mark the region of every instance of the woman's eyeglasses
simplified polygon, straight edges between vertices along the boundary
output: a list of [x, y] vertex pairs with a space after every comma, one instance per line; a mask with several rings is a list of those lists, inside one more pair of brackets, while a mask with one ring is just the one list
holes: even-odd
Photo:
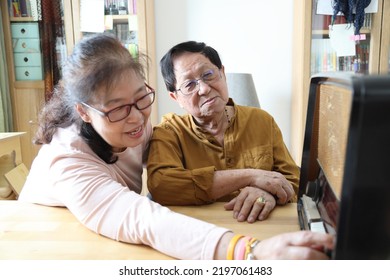
[[128, 104], [117, 107], [107, 112], [103, 112], [83, 102], [81, 102], [81, 104], [93, 110], [98, 113], [102, 116], [107, 117], [110, 122], [117, 122], [122, 120], [129, 116], [130, 113], [133, 106], [138, 110], [143, 110], [151, 106], [153, 103], [155, 99], [155, 90], [149, 86], [150, 85], [145, 84], [146, 87], [149, 92], [145, 95], [140, 98], [133, 103], [132, 104]]

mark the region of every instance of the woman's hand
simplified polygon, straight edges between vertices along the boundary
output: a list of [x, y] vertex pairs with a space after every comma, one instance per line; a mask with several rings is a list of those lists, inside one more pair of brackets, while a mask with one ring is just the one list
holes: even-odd
[[[307, 260], [311, 259], [322, 260], [329, 259], [325, 251], [334, 250], [334, 237], [329, 234], [307, 231], [299, 231], [295, 232], [292, 232], [281, 234], [262, 240], [253, 248], [252, 252], [254, 259], [261, 260], [271, 260], [275, 259], [284, 260]], [[235, 234], [232, 232], [228, 232], [223, 235], [216, 248], [214, 259], [226, 259], [227, 255], [226, 256], [229, 244]]]
[[330, 258], [325, 253], [326, 250], [332, 250], [334, 247], [334, 238], [332, 235], [308, 231], [298, 231], [289, 233], [281, 234], [262, 241], [254, 248], [253, 252], [256, 259], [294, 259], [298, 260], [317, 259], [322, 260]]
[[[275, 198], [267, 192], [261, 189], [254, 187], [247, 187], [242, 189], [239, 195], [224, 205], [226, 210], [233, 210], [233, 216], [237, 221], [241, 222], [246, 220], [247, 222], [252, 223], [258, 220], [265, 220], [273, 209], [275, 208], [276, 204]], [[259, 202], [257, 198], [263, 198], [264, 202]]]

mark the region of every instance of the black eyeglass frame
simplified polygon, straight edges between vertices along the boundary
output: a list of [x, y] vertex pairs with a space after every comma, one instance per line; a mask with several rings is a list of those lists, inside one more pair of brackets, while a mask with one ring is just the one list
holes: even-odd
[[[138, 111], [144, 110], [148, 108], [154, 103], [155, 99], [155, 90], [147, 84], [145, 83], [146, 88], [151, 91], [145, 95], [135, 101], [134, 103], [122, 105], [112, 109], [107, 112], [104, 112], [99, 110], [84, 102], [80, 102], [82, 105], [93, 110], [102, 116], [105, 117], [112, 123], [118, 122], [126, 118], [130, 115], [132, 107], [134, 106]], [[112, 121], [109, 116], [112, 112], [127, 106], [128, 110], [127, 115], [120, 119]], [[150, 96], [151, 94], [151, 102], [148, 106], [140, 108], [137, 104], [139, 101]]]

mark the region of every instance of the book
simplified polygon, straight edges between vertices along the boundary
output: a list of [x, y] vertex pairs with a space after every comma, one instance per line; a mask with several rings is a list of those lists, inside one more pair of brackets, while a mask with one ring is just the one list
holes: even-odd
[[21, 15], [22, 17], [26, 17], [30, 16], [28, 14], [27, 4], [27, 0], [19, 0], [20, 10]]
[[134, 11], [134, 4], [133, 2], [135, 1], [131, 0], [128, 0], [127, 4], [128, 14], [132, 14], [136, 13]]
[[34, 21], [38, 21], [38, 9], [37, 0], [29, 0], [30, 4], [31, 14], [31, 18], [32, 16]]
[[20, 5], [19, 0], [12, 0], [12, 2], [13, 14], [12, 12], [13, 17], [21, 17], [20, 9]]
[[7, 0], [8, 13], [11, 18], [13, 15], [13, 11], [12, 0]]
[[26, 0], [27, 4], [27, 11], [28, 17], [32, 17], [31, 8], [31, 4], [30, 0]]

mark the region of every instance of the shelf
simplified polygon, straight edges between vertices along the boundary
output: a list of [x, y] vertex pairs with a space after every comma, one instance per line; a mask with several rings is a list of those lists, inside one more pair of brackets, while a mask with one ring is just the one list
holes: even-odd
[[128, 17], [132, 15], [137, 15], [135, 14], [128, 14], [124, 15], [106, 15], [104, 16], [109, 16], [113, 17], [114, 20], [119, 20], [124, 19], [122, 20], [127, 20]]
[[112, 20], [116, 23], [128, 23], [129, 16], [136, 16], [136, 14], [128, 14], [124, 15], [105, 15], [105, 17], [112, 17]]
[[[316, 29], [318, 30], [312, 30], [312, 35], [329, 35], [329, 30], [320, 30]], [[361, 29], [360, 32], [360, 34], [370, 34], [371, 32], [371, 30], [369, 29]]]
[[13, 22], [26, 22], [35, 21], [33, 17], [10, 17], [10, 21]]

